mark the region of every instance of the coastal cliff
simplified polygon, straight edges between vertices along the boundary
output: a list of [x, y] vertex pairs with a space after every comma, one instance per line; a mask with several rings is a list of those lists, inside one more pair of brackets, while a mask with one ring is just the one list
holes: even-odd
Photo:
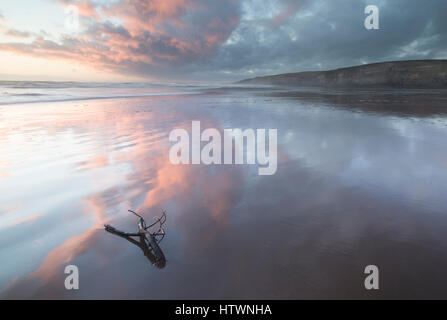
[[413, 60], [411, 61], [400, 61], [377, 63], [363, 65], [327, 71], [318, 71], [291, 73], [265, 76], [239, 81], [238, 84], [257, 85], [273, 85], [295, 87], [379, 87], [402, 88], [447, 88], [447, 60]]

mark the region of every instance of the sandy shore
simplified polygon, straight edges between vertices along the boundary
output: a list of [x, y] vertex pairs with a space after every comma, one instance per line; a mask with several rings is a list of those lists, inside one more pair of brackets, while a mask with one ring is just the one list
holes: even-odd
[[[383, 298], [445, 297], [447, 261], [446, 214], [447, 200], [442, 192], [447, 182], [446, 161], [447, 120], [441, 111], [442, 97], [423, 93], [412, 96], [411, 113], [388, 112], [407, 103], [408, 95], [344, 95], [228, 90], [197, 95], [158, 96], [142, 98], [97, 100], [1, 106], [0, 143], [0, 261], [0, 298], [204, 298], [208, 299], [241, 298], [368, 298], [368, 293], [363, 288], [363, 267], [375, 263], [383, 270], [381, 290], [375, 296]], [[278, 128], [278, 172], [272, 176], [259, 177], [255, 166], [214, 165], [174, 166], [168, 160], [168, 134], [174, 128], [189, 128], [192, 120], [200, 120], [204, 128]], [[153, 267], [138, 248], [102, 230], [104, 222], [128, 231], [136, 227], [136, 219], [126, 211], [137, 208], [150, 221], [162, 208], [167, 209], [166, 239], [160, 244], [168, 262], [163, 270]], [[80, 268], [82, 289], [77, 293], [63, 289], [64, 266], [74, 264]]]

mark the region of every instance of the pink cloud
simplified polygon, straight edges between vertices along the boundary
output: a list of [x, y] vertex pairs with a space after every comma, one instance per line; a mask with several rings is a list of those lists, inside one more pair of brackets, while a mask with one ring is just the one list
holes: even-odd
[[[201, 60], [213, 57], [219, 47], [225, 42], [239, 22], [239, 3], [235, 0], [213, 2], [202, 0], [160, 0], [148, 1], [138, 0], [134, 1], [126, 0], [111, 4], [97, 4], [92, 1], [78, 1], [56, 0], [64, 5], [74, 4], [78, 7], [82, 31], [76, 35], [64, 35], [59, 43], [38, 35], [33, 42], [28, 44], [18, 43], [0, 43], [0, 50], [31, 56], [72, 61], [102, 70], [150, 77], [155, 74], [173, 71]], [[23, 34], [16, 30], [16, 35]]]
[[299, 8], [298, 4], [297, 3], [293, 3], [286, 6], [281, 13], [280, 13], [272, 18], [272, 23], [274, 26], [278, 26], [284, 24], [289, 18], [293, 16], [298, 12]]

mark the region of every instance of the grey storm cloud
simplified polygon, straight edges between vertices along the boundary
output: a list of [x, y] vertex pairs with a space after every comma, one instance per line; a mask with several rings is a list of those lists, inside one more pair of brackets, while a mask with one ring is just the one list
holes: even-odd
[[[369, 1], [350, 0], [328, 1], [318, 0], [314, 1], [296, 1], [296, 12], [288, 16], [280, 23], [272, 23], [276, 19], [254, 18], [249, 20], [242, 18], [240, 24], [233, 32], [228, 42], [221, 47], [217, 56], [208, 65], [209, 70], [225, 71], [238, 77], [271, 73], [314, 70], [323, 70], [367, 63], [394, 60], [426, 59], [447, 58], [447, 20], [445, 16], [447, 9], [447, 1], [436, 1], [422, 2], [417, 0]], [[379, 8], [380, 30], [367, 30], [364, 26], [364, 21], [367, 16], [364, 12], [365, 7], [372, 4]], [[281, 1], [278, 6], [287, 8], [291, 1]], [[251, 3], [262, 6], [263, 1]]]
[[[435, 0], [423, 2], [419, 0], [312, 0], [242, 0], [215, 1], [203, 0], [170, 0], [134, 1], [126, 0], [109, 2], [81, 0], [77, 1], [57, 0], [63, 4], [79, 4], [82, 24], [87, 27], [81, 35], [64, 36], [59, 43], [38, 35], [31, 43], [0, 43], [0, 50], [47, 57], [53, 57], [76, 60], [107, 70], [150, 78], [209, 80], [232, 80], [265, 74], [313, 70], [324, 70], [366, 63], [394, 60], [427, 59], [447, 58], [447, 18], [447, 0]], [[380, 30], [365, 30], [364, 23], [366, 16], [364, 10], [367, 5], [376, 5], [379, 9]], [[12, 30], [10, 34], [26, 37], [29, 33]], [[123, 24], [116, 24], [115, 18], [121, 20]]]

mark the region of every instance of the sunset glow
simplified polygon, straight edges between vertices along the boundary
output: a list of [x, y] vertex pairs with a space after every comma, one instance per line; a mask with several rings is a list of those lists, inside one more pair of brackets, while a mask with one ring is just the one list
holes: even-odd
[[[236, 79], [271, 73], [327, 69], [388, 60], [437, 59], [447, 58], [444, 17], [435, 0], [420, 9], [418, 1], [382, 1], [382, 30], [372, 35], [363, 26], [365, 1], [351, 1], [341, 4], [322, 1], [262, 0], [228, 1], [188, 0], [114, 1], [80, 0], [16, 0], [2, 3], [0, 7], [0, 78], [18, 80], [142, 81], [151, 80], [192, 81]], [[429, 45], [438, 50], [427, 50]], [[355, 47], [349, 46], [354, 41]]]

